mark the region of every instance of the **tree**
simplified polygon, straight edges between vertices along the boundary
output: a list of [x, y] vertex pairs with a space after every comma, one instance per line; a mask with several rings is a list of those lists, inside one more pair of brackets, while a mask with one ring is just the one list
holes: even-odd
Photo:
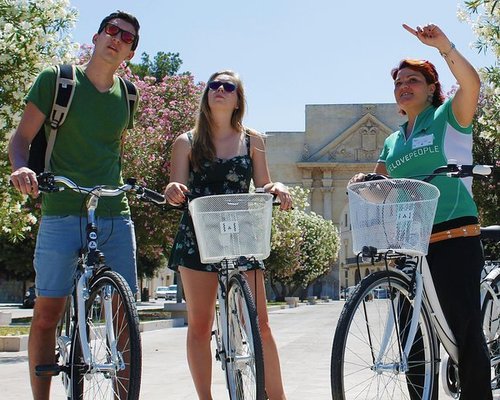
[[472, 25], [473, 30], [477, 38], [475, 45], [479, 52], [490, 52], [496, 56], [495, 65], [483, 68], [479, 71], [483, 85], [482, 89], [483, 97], [483, 103], [476, 122], [480, 127], [480, 132], [481, 136], [489, 139], [496, 140], [500, 139], [500, 31], [500, 3], [496, 0], [472, 0], [470, 1], [465, 1], [466, 10], [461, 10], [459, 17]]
[[[474, 197], [479, 209], [480, 222], [484, 226], [500, 223], [498, 216], [500, 192], [500, 174], [497, 170], [500, 165], [500, 148], [498, 144], [500, 137], [500, 10], [500, 4], [498, 0], [474, 0], [465, 2], [465, 10], [461, 10], [459, 17], [472, 25], [474, 31], [477, 38], [475, 45], [479, 52], [490, 52], [496, 56], [495, 65], [478, 70], [482, 81], [481, 95], [477, 112], [473, 124], [474, 145], [473, 154], [475, 163], [494, 165], [497, 167], [496, 173], [491, 179], [474, 179], [473, 189]], [[491, 243], [486, 246], [486, 253], [493, 254], [493, 258], [500, 258], [500, 252], [497, 246]]]
[[8, 139], [19, 122], [24, 105], [23, 98], [36, 76], [44, 67], [57, 63], [64, 63], [73, 61], [75, 47], [68, 32], [73, 26], [77, 15], [75, 9], [71, 8], [67, 0], [38, 1], [28, 0], [0, 0], [0, 105], [0, 171], [0, 235], [14, 241], [25, 239], [37, 220], [36, 215], [30, 212], [25, 205], [26, 198], [9, 185], [10, 166], [7, 155]]
[[157, 82], [161, 82], [165, 77], [177, 75], [182, 63], [179, 53], [170, 53], [158, 52], [152, 62], [148, 53], [143, 52], [141, 56], [141, 64], [136, 64], [130, 63], [129, 66], [133, 74], [143, 79], [147, 76], [155, 77]]
[[[131, 176], [139, 178], [140, 182], [145, 184], [152, 190], [163, 191], [169, 179], [171, 149], [173, 142], [178, 135], [192, 128], [194, 121], [203, 85], [194, 83], [192, 75], [167, 76], [160, 82], [156, 82], [154, 77], [147, 77], [143, 80], [135, 80], [141, 95], [140, 107], [137, 114], [135, 128], [128, 133], [124, 151], [124, 177]], [[169, 254], [179, 219], [179, 214], [175, 212], [166, 213], [156, 206], [131, 199], [130, 203], [133, 219], [135, 224], [138, 249], [138, 260], [147, 260], [143, 269], [141, 263], [138, 264], [140, 274], [146, 271], [151, 271], [151, 264], [156, 265], [155, 269], [163, 265]]]
[[271, 286], [278, 299], [282, 299], [286, 296], [292, 295], [301, 287], [306, 287], [317, 278], [329, 272], [333, 263], [337, 257], [340, 242], [338, 232], [332, 221], [326, 220], [313, 212], [306, 212], [308, 190], [296, 186], [291, 191], [294, 201], [294, 210], [288, 212], [274, 211], [272, 229], [271, 255], [266, 263], [266, 272]]

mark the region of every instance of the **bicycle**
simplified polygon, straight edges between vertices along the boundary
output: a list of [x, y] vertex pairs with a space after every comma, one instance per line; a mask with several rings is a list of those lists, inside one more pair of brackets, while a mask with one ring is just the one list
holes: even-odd
[[[480, 299], [483, 330], [490, 355], [490, 360], [492, 372], [491, 380], [492, 390], [500, 393], [500, 263], [497, 261], [486, 261], [483, 267], [480, 285], [481, 293], [481, 301]], [[445, 393], [454, 398], [459, 398], [460, 394], [460, 384], [458, 374], [458, 366], [448, 354], [444, 354], [441, 360], [441, 365], [440, 369], [441, 383]], [[498, 242], [500, 239], [500, 226], [495, 225], [481, 228], [481, 237], [482, 241], [489, 240]]]
[[[188, 196], [187, 205], [180, 206], [188, 209], [193, 221], [201, 262], [216, 265], [218, 285], [217, 294], [217, 304], [215, 312], [215, 329], [211, 332], [215, 343], [215, 355], [225, 373], [227, 388], [231, 400], [266, 400], [264, 380], [264, 366], [262, 346], [256, 307], [245, 273], [249, 262], [266, 259], [270, 253], [270, 242], [273, 196], [265, 193], [242, 193], [196, 197]], [[180, 208], [173, 206], [169, 208]]]
[[[500, 391], [500, 261], [488, 261], [483, 268], [483, 278], [481, 282], [481, 307], [483, 326], [487, 346], [490, 353], [490, 357], [492, 370], [492, 389]], [[483, 240], [500, 241], [500, 226], [496, 225], [481, 229], [481, 236]]]
[[[436, 187], [424, 181], [409, 179], [386, 179], [356, 183], [348, 186], [349, 204], [353, 236], [353, 250], [358, 253], [357, 262], [359, 268], [360, 260], [383, 261], [386, 268], [369, 275], [362, 280], [343, 308], [334, 336], [331, 358], [331, 387], [333, 399], [371, 398], [375, 399], [410, 398], [429, 399], [435, 388], [437, 370], [440, 360], [438, 342], [442, 343], [452, 362], [446, 374], [451, 386], [459, 392], [459, 383], [457, 377], [458, 353], [455, 339], [441, 309], [425, 256], [427, 249], [439, 193]], [[452, 164], [435, 170], [429, 178], [445, 173], [451, 177], [471, 176], [475, 174], [488, 175], [492, 169], [486, 166], [459, 166]], [[375, 288], [379, 294], [371, 301]], [[496, 383], [494, 391], [500, 388]]]
[[129, 286], [122, 276], [106, 266], [104, 255], [98, 248], [99, 239], [95, 213], [100, 197], [117, 196], [125, 192], [134, 191], [139, 198], [159, 203], [164, 200], [163, 196], [139, 185], [132, 179], [125, 184], [114, 188], [99, 186], [88, 188], [79, 186], [68, 178], [47, 173], [38, 176], [39, 188], [41, 192], [57, 192], [67, 188], [76, 192], [88, 194], [86, 205], [88, 222], [86, 228], [86, 245], [80, 252], [75, 276], [73, 294], [67, 298], [65, 311], [56, 331], [56, 364], [35, 366], [35, 375], [43, 377], [61, 375], [68, 399], [120, 399], [135, 400], [139, 398], [141, 375], [141, 342], [139, 328], [139, 321], [134, 297]]

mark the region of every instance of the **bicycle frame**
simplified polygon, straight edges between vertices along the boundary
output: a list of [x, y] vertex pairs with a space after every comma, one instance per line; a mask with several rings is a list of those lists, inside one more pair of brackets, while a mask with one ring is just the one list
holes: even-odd
[[[481, 304], [484, 304], [484, 299], [489, 292], [492, 300], [492, 306], [493, 310], [500, 310], [500, 293], [495, 292], [493, 288], [492, 284], [499, 275], [500, 277], [500, 266], [493, 265], [493, 267], [481, 281]], [[484, 330], [489, 334], [497, 332], [500, 324], [500, 316], [496, 316], [498, 317], [493, 321], [494, 326], [489, 326], [487, 330]], [[497, 356], [491, 360], [491, 367], [497, 367], [500, 363], [500, 356]], [[490, 336], [486, 336], [487, 342], [496, 339]]]
[[[435, 333], [445, 349], [452, 359], [458, 364], [458, 350], [455, 338], [445, 318], [438, 299], [426, 259], [422, 256], [416, 256], [418, 261], [412, 268], [413, 277], [402, 271], [397, 271], [414, 281], [414, 301], [412, 307], [411, 323], [404, 346], [401, 350], [403, 363], [400, 367], [404, 371], [408, 370], [408, 365], [407, 361], [417, 332], [418, 324], [418, 319], [423, 303], [430, 310]], [[392, 313], [388, 314], [382, 341], [378, 355], [374, 357], [375, 363], [375, 368], [380, 370], [393, 369], [395, 365], [383, 365], [380, 360], [382, 359], [389, 345], [389, 339], [396, 323], [396, 311], [399, 299], [395, 299], [392, 303]], [[385, 260], [387, 269], [387, 253]]]
[[[414, 286], [415, 297], [411, 321], [411, 325], [405, 346], [402, 350], [404, 355], [403, 360], [407, 360], [413, 342], [415, 338], [418, 318], [423, 301], [431, 312], [433, 325], [437, 336], [448, 354], [458, 366], [458, 349], [455, 338], [447, 322], [439, 302], [427, 261], [425, 257], [419, 257], [419, 265], [414, 268], [415, 288]], [[496, 277], [500, 275], [500, 268], [493, 268], [481, 282], [481, 305], [487, 291], [491, 293], [495, 308], [500, 310], [500, 298], [498, 293], [495, 293], [490, 284]], [[388, 316], [384, 338], [379, 354], [375, 359], [379, 361], [387, 349], [388, 343], [388, 338], [394, 326], [394, 313]], [[500, 358], [492, 360], [492, 366], [500, 364]], [[393, 310], [397, 306], [393, 304]]]
[[96, 365], [93, 360], [89, 345], [88, 335], [86, 327], [86, 315], [85, 302], [89, 297], [89, 284], [90, 280], [98, 270], [100, 266], [100, 254], [98, 250], [98, 235], [95, 214], [100, 196], [110, 196], [115, 195], [116, 190], [110, 190], [102, 188], [96, 188], [90, 191], [90, 196], [87, 202], [87, 215], [88, 221], [86, 231], [86, 251], [82, 256], [82, 263], [83, 271], [79, 277], [76, 285], [77, 319], [80, 343], [85, 364], [93, 371], [110, 372], [124, 368], [123, 363], [118, 354], [112, 321], [112, 297], [110, 293], [105, 294], [104, 298], [101, 297], [101, 306], [104, 306], [104, 310], [106, 318], [106, 330], [107, 338], [110, 344], [111, 354], [111, 362], [109, 363]]
[[216, 339], [217, 350], [217, 354], [219, 357], [222, 364], [223, 369], [225, 370], [228, 358], [226, 353], [228, 346], [229, 337], [227, 313], [227, 290], [226, 285], [224, 282], [223, 277], [226, 276], [226, 283], [229, 280], [228, 271], [224, 272], [219, 272], [217, 277], [218, 281], [217, 297], [218, 301], [218, 311], [216, 311], [217, 329], [220, 329], [222, 344]]

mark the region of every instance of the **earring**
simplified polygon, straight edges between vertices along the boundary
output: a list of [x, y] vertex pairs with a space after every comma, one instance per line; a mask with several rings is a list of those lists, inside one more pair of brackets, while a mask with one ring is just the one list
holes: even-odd
[[433, 102], [433, 93], [432, 93], [430, 94], [429, 94], [427, 99], [430, 104], [434, 103]]

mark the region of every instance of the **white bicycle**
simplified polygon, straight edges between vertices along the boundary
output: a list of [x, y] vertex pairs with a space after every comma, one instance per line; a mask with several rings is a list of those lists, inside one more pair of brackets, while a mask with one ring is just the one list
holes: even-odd
[[228, 392], [231, 400], [265, 400], [264, 367], [262, 344], [256, 307], [245, 273], [249, 262], [263, 260], [270, 255], [270, 242], [273, 196], [265, 193], [242, 193], [198, 197], [189, 201], [188, 206], [193, 221], [201, 262], [216, 265], [218, 282], [215, 330], [212, 333], [216, 347], [215, 355], [225, 373]]
[[132, 179], [120, 187], [98, 186], [88, 188], [79, 186], [68, 178], [47, 173], [38, 176], [39, 188], [41, 192], [59, 192], [66, 188], [87, 195], [85, 205], [87, 211], [86, 244], [80, 251], [75, 277], [73, 294], [67, 298], [65, 311], [56, 332], [55, 364], [35, 366], [36, 375], [44, 377], [61, 375], [68, 399], [105, 400], [139, 400], [141, 377], [141, 340], [139, 330], [139, 321], [134, 298], [129, 286], [121, 275], [111, 270], [106, 264], [104, 254], [99, 250], [98, 229], [95, 213], [100, 198], [117, 196], [129, 191], [134, 191], [139, 198], [160, 204], [165, 201], [162, 195], [138, 185]]
[[[429, 399], [438, 384], [435, 379], [440, 360], [438, 341], [442, 343], [451, 361], [444, 363], [442, 376], [446, 383], [444, 388], [457, 399], [460, 391], [457, 369], [458, 353], [455, 339], [441, 309], [425, 256], [427, 249], [439, 193], [436, 187], [423, 181], [410, 179], [388, 179], [356, 183], [348, 186], [350, 215], [353, 235], [353, 249], [358, 255], [358, 269], [361, 258], [384, 260], [386, 269], [371, 274], [363, 279], [345, 305], [336, 328], [331, 357], [331, 387], [333, 400], [369, 398], [374, 399], [393, 399], [398, 398]], [[483, 300], [485, 326], [491, 354], [492, 374], [492, 391], [500, 390], [498, 381], [499, 305], [499, 271], [491, 272], [483, 281], [486, 293]], [[463, 166], [451, 165], [441, 168], [436, 174], [447, 170], [450, 177], [470, 176], [477, 173], [488, 175], [492, 169], [485, 166]]]

